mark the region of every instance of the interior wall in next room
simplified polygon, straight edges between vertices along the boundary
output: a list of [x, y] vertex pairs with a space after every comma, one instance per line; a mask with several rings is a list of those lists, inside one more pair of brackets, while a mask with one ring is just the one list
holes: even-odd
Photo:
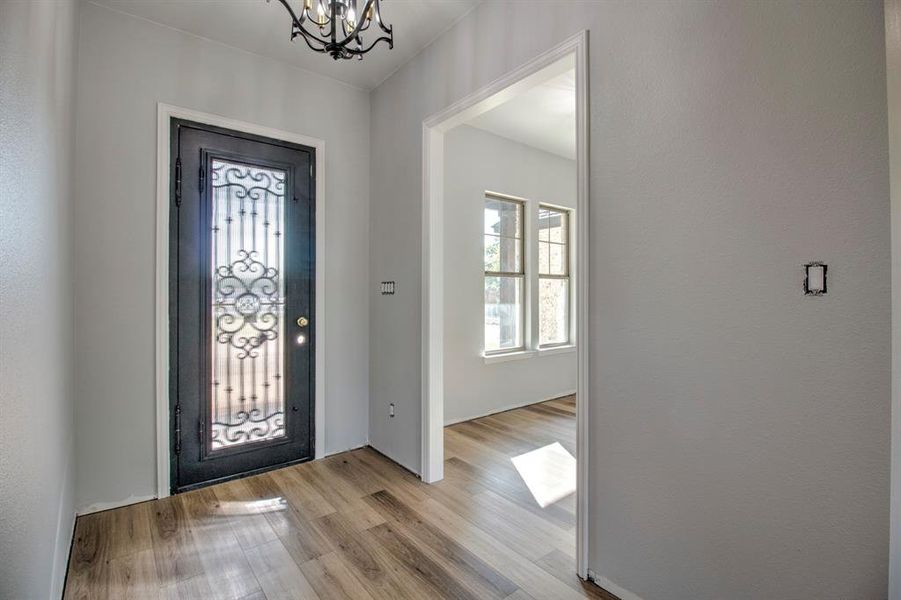
[[[577, 355], [575, 351], [560, 353], [538, 353], [522, 359], [487, 364], [483, 356], [484, 338], [484, 306], [483, 211], [486, 190], [527, 199], [531, 203], [545, 203], [571, 208], [576, 206], [576, 162], [466, 125], [454, 128], [445, 134], [444, 213], [444, 332], [444, 380], [445, 423], [453, 423], [573, 393], [576, 386]], [[533, 244], [526, 232], [525, 247]]]

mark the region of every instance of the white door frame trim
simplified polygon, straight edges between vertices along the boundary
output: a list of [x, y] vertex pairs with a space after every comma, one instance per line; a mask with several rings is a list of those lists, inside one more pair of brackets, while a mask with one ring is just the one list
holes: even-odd
[[169, 367], [169, 320], [168, 315], [169, 293], [170, 141], [170, 122], [173, 117], [313, 147], [316, 151], [316, 249], [315, 388], [314, 417], [315, 441], [314, 458], [320, 458], [324, 455], [325, 355], [325, 212], [324, 208], [325, 190], [325, 142], [320, 139], [245, 122], [222, 116], [179, 107], [159, 102], [158, 110], [156, 214], [156, 250], [155, 367], [157, 498], [170, 496]]
[[589, 216], [588, 31], [582, 31], [527, 63], [423, 121], [422, 308], [422, 433], [421, 477], [427, 484], [443, 478], [443, 437], [444, 415], [443, 380], [443, 142], [445, 131], [504, 102], [511, 96], [532, 85], [531, 79], [537, 72], [571, 54], [575, 57], [576, 86], [577, 172], [576, 276], [578, 377], [577, 388], [577, 491], [576, 538], [577, 574], [584, 579], [588, 577], [588, 545], [589, 367], [588, 305], [589, 295], [588, 262], [589, 254], [588, 239]]

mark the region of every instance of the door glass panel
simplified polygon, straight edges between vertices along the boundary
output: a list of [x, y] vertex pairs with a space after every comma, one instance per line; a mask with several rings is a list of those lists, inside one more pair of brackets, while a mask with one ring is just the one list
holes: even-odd
[[283, 233], [286, 171], [212, 159], [211, 164], [211, 272], [212, 276], [211, 321], [211, 405], [208, 447], [213, 451], [285, 437], [284, 357], [283, 352], [285, 300]]

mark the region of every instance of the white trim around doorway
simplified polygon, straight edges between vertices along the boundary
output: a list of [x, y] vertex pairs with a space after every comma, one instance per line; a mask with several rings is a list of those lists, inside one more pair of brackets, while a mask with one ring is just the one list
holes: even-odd
[[576, 76], [577, 219], [575, 276], [577, 360], [578, 366], [577, 397], [577, 450], [576, 571], [582, 579], [588, 579], [588, 479], [589, 433], [588, 424], [589, 398], [588, 275], [589, 178], [588, 109], [588, 31], [582, 31], [483, 88], [424, 120], [423, 127], [422, 300], [422, 433], [421, 477], [425, 483], [442, 480], [444, 456], [443, 439], [444, 415], [443, 378], [443, 203], [444, 135], [446, 131], [503, 103], [511, 97], [534, 85], [538, 72], [569, 56], [573, 57]]
[[324, 204], [325, 196], [325, 142], [320, 139], [249, 123], [219, 115], [158, 103], [156, 218], [155, 349], [155, 369], [157, 498], [170, 496], [169, 367], [169, 255], [170, 123], [173, 118], [183, 119], [307, 146], [315, 148], [316, 198], [316, 255], [315, 384], [314, 420], [315, 438], [314, 458], [324, 457], [325, 353], [325, 241], [326, 228]]

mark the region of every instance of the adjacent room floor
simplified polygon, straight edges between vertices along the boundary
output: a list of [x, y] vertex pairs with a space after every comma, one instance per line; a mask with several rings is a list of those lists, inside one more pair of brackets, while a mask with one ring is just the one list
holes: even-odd
[[[543, 460], [555, 469], [561, 457], [575, 453], [575, 399], [571, 396], [447, 427], [446, 432], [446, 479], [436, 485], [426, 485], [385, 457], [367, 448], [159, 500], [81, 517], [77, 521], [65, 598], [299, 599], [304, 598], [433, 598], [516, 599], [613, 598], [592, 585], [582, 584], [574, 574], [574, 495], [554, 501], [567, 477], [551, 477], [544, 486], [540, 476], [527, 486], [519, 472]], [[540, 448], [549, 448], [549, 459], [540, 453], [514, 467], [512, 459]]]

